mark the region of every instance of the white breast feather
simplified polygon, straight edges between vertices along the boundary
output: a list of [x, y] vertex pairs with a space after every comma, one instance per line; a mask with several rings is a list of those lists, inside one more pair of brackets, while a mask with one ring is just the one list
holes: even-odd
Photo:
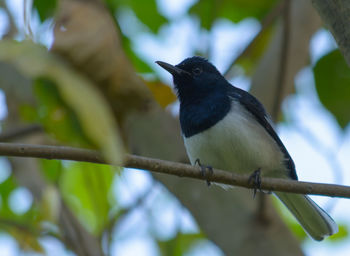
[[202, 164], [209, 165], [215, 168], [234, 171], [234, 172], [250, 174], [261, 167], [262, 175], [265, 176], [284, 177], [287, 172], [286, 168], [282, 164], [284, 157], [277, 144], [273, 139], [245, 108], [241, 106], [238, 102], [234, 102], [230, 111], [225, 118], [209, 129], [193, 136], [184, 139], [185, 146], [192, 165], [198, 158]]

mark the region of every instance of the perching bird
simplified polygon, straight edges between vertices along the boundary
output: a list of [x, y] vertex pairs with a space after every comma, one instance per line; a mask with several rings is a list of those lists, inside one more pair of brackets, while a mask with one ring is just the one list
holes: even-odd
[[[232, 85], [220, 74], [216, 67], [201, 57], [191, 57], [174, 66], [161, 61], [155, 62], [172, 74], [174, 83], [180, 103], [180, 122], [186, 150], [190, 160], [193, 165], [198, 161], [203, 165], [244, 174], [252, 174], [255, 170], [260, 170], [262, 176], [297, 180], [294, 162], [274, 129], [272, 122], [261, 103], [251, 94]], [[279, 198], [295, 217], [307, 233], [315, 240], [320, 240], [337, 232], [338, 228], [333, 219], [313, 201], [308, 196], [298, 194], [275, 192], [275, 195]]]

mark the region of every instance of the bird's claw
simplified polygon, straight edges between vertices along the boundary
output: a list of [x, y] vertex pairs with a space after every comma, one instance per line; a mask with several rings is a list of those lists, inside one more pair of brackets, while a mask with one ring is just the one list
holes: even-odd
[[[199, 159], [196, 159], [195, 162], [195, 166], [197, 163], [200, 168], [201, 174], [201, 175], [206, 178], [207, 185], [210, 186], [211, 184], [210, 180], [209, 182], [209, 177], [213, 175], [213, 170], [212, 166], [207, 165], [203, 165], [201, 164]], [[207, 173], [208, 170], [208, 175]]]
[[248, 183], [253, 185], [253, 198], [255, 198], [258, 188], [261, 193], [261, 168], [260, 168], [256, 170], [249, 176]]

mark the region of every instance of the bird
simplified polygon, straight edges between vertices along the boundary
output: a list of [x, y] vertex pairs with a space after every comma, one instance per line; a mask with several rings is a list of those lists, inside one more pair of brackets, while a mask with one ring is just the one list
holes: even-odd
[[[294, 162], [275, 130], [272, 120], [259, 100], [249, 93], [229, 83], [213, 64], [203, 57], [195, 56], [186, 59], [175, 66], [162, 61], [155, 62], [172, 75], [174, 85], [180, 105], [179, 116], [182, 135], [187, 154], [192, 165], [198, 163], [203, 166], [231, 171], [241, 174], [253, 174], [263, 177], [268, 177], [298, 180]], [[338, 229], [337, 225], [331, 217], [307, 195], [278, 192], [273, 192], [290, 211], [303, 228], [314, 240], [321, 241], [326, 237], [337, 233]]]

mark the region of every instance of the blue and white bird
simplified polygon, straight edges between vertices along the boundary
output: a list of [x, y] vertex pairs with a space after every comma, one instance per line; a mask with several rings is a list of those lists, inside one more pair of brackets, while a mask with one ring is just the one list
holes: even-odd
[[[201, 164], [224, 170], [230, 170], [237, 173], [250, 174], [257, 170], [261, 170], [261, 176], [281, 178], [297, 180], [294, 162], [274, 129], [272, 122], [261, 103], [253, 96], [247, 92], [231, 85], [212, 64], [202, 57], [192, 57], [186, 59], [176, 66], [160, 61], [155, 62], [172, 74], [174, 83], [180, 103], [180, 124], [188, 157], [193, 165], [199, 160]], [[337, 232], [338, 228], [333, 219], [313, 201], [308, 196], [298, 194], [275, 192], [275, 195], [279, 198], [295, 217], [307, 233], [315, 240], [320, 240]]]

